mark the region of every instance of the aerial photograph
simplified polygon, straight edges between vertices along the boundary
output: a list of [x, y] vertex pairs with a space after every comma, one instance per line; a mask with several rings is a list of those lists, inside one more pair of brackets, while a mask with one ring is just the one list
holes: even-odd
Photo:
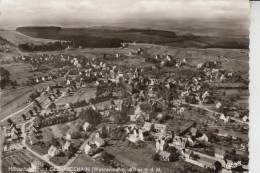
[[0, 173], [249, 173], [249, 153], [248, 144], [249, 120], [249, 19], [249, 0], [36, 0], [0, 0], [0, 153]]

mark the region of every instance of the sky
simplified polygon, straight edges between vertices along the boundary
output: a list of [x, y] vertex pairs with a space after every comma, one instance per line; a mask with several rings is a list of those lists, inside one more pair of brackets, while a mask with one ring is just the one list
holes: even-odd
[[224, 19], [243, 20], [248, 20], [249, 10], [249, 4], [248, 0], [0, 0], [0, 27], [10, 27], [40, 25], [54, 25], [71, 26], [76, 25], [87, 26], [90, 24], [102, 25], [102, 23], [113, 23], [131, 20], [143, 21], [156, 20], [185, 20], [183, 19], [199, 20], [203, 19], [208, 20]]

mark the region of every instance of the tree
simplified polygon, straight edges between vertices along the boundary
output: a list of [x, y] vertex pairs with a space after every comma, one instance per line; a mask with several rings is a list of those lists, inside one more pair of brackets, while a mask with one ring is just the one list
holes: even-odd
[[2, 67], [0, 67], [0, 85], [1, 89], [4, 89], [8, 83], [9, 81], [10, 83], [10, 72], [4, 68]]
[[215, 172], [218, 172], [222, 170], [222, 164], [218, 161], [216, 161], [214, 165], [215, 169]]
[[11, 119], [7, 119], [7, 121], [9, 125], [13, 124], [13, 121]]
[[100, 123], [102, 119], [102, 117], [100, 113], [96, 111], [91, 108], [89, 108], [85, 110], [82, 110], [82, 112], [80, 112], [80, 118], [88, 122], [93, 125], [96, 125]]
[[21, 115], [24, 121], [26, 121], [27, 118], [25, 114], [23, 114]]
[[50, 141], [50, 144], [56, 147], [59, 147], [60, 146], [60, 142], [59, 142], [58, 138], [52, 137]]

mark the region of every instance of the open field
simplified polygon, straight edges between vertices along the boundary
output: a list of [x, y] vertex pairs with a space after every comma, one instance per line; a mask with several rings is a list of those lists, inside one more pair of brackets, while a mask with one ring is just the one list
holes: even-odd
[[81, 154], [80, 154], [70, 166], [73, 167], [82, 167], [84, 164], [84, 167], [88, 168], [95, 167], [105, 168], [105, 166], [98, 162], [93, 159], [89, 156], [84, 153], [83, 153]]
[[5, 39], [12, 43], [12, 44], [17, 45], [26, 43], [41, 44], [50, 42], [55, 41], [51, 39], [47, 39], [35, 38], [27, 36], [19, 32], [10, 30], [0, 30], [0, 36]]
[[3, 64], [2, 67], [3, 67], [10, 72], [10, 77], [12, 80], [16, 80], [18, 84], [22, 84], [20, 83], [25, 82], [28, 77], [32, 77], [35, 73], [35, 75], [40, 75], [45, 73], [37, 72], [32, 72], [32, 65], [23, 63], [12, 63], [10, 64]]
[[83, 88], [79, 90], [71, 96], [69, 95], [62, 98], [58, 101], [57, 102], [58, 105], [61, 104], [74, 103], [78, 101], [86, 100], [87, 102], [90, 98], [94, 98], [95, 97], [95, 93], [96, 89], [94, 88], [86, 87], [88, 88]]
[[18, 151], [10, 155], [6, 156], [3, 157], [3, 173], [5, 173], [14, 172], [7, 169], [10, 167], [27, 168], [29, 168], [31, 166], [31, 162], [35, 159], [34, 156], [29, 153], [25, 150], [21, 150], [23, 151]]
[[[17, 89], [3, 90], [1, 92], [1, 101], [0, 118], [2, 119], [11, 114], [25, 107], [28, 103], [25, 102], [28, 100], [29, 95], [37, 89], [46, 87], [51, 84], [54, 84], [51, 81], [47, 83], [42, 83], [37, 85], [31, 86], [22, 87]], [[5, 99], [2, 99], [3, 98]]]

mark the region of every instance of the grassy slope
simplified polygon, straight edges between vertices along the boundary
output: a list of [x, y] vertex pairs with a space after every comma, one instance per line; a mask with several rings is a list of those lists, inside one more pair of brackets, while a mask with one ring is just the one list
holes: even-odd
[[11, 43], [15, 45], [23, 44], [24, 43], [28, 43], [26, 42], [30, 43], [37, 44], [47, 43], [52, 41], [54, 40], [48, 39], [34, 38], [23, 34], [19, 32], [15, 31], [4, 30], [0, 30], [0, 37], [1, 37], [5, 39]]

